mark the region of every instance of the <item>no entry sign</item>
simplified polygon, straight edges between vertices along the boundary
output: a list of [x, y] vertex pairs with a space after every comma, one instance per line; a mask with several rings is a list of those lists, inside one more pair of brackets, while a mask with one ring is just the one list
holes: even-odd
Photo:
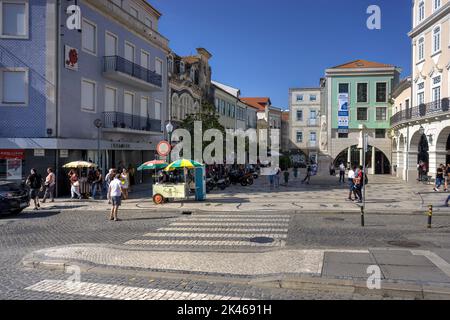
[[157, 146], [156, 150], [159, 156], [160, 155], [162, 157], [166, 157], [171, 151], [171, 147], [169, 143], [170, 142], [165, 141], [161, 141]]

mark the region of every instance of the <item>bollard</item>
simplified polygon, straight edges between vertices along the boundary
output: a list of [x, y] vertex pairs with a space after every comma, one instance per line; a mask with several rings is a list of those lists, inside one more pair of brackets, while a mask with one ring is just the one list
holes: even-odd
[[361, 226], [363, 227], [365, 226], [364, 211], [364, 206], [361, 206]]
[[431, 205], [429, 205], [428, 218], [428, 227], [429, 229], [432, 228], [432, 220], [433, 210], [433, 206]]

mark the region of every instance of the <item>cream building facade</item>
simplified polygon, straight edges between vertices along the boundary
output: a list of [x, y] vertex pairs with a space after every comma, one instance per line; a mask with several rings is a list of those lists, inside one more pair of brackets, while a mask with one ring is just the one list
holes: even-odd
[[417, 181], [417, 165], [419, 161], [426, 162], [429, 176], [434, 177], [436, 173], [436, 168], [441, 164], [450, 162], [449, 142], [450, 128], [449, 93], [450, 57], [450, 0], [414, 0], [412, 9], [413, 28], [409, 34], [412, 44], [412, 67], [411, 96], [409, 108], [398, 110], [391, 119], [393, 146], [393, 152], [396, 156], [397, 174], [407, 181]]

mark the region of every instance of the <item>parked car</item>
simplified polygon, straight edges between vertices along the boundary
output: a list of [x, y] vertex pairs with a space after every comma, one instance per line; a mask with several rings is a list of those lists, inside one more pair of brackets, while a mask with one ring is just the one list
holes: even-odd
[[8, 181], [0, 181], [0, 215], [9, 214], [17, 214], [21, 212], [30, 205], [30, 201], [29, 190], [24, 184], [19, 184], [14, 182]]

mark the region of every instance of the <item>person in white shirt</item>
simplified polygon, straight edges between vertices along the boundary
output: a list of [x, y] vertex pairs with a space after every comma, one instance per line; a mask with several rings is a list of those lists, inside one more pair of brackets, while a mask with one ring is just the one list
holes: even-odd
[[45, 188], [45, 192], [44, 197], [42, 202], [45, 203], [46, 201], [46, 199], [50, 198], [52, 203], [53, 201], [54, 203], [54, 194], [56, 182], [56, 178], [52, 168], [48, 168], [47, 171], [48, 174], [46, 178], [44, 186]]
[[354, 190], [355, 184], [354, 186], [355, 173], [354, 169], [350, 168], [349, 172], [348, 173], [349, 192], [348, 200], [353, 201], [352, 197], [352, 193], [355, 194], [355, 198], [356, 200], [355, 188]]
[[340, 173], [339, 182], [343, 184], [345, 183], [345, 176], [346, 168], [343, 162], [341, 162], [339, 168]]
[[118, 216], [118, 210], [121, 204], [122, 190], [122, 185], [119, 174], [117, 174], [112, 182], [110, 183], [108, 191], [108, 198], [111, 199], [112, 205], [110, 220], [119, 221]]

